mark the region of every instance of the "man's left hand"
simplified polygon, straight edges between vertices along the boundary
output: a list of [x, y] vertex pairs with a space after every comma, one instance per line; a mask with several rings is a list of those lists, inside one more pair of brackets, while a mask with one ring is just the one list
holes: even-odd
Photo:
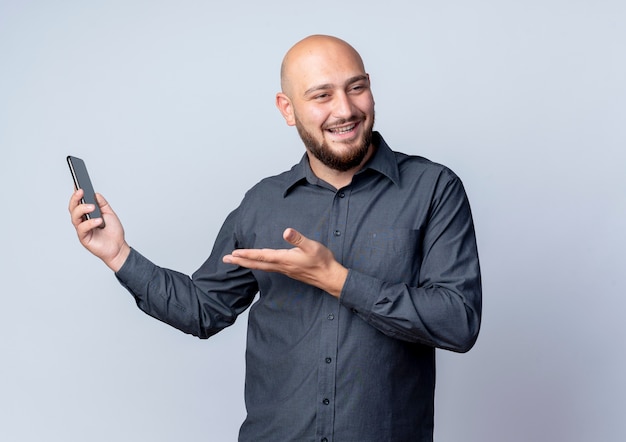
[[283, 234], [283, 238], [295, 247], [288, 249], [238, 249], [223, 257], [224, 262], [252, 269], [281, 273], [291, 278], [319, 288], [338, 298], [340, 295], [349, 271], [339, 263], [329, 249], [320, 243], [309, 239], [294, 229], [288, 227]]

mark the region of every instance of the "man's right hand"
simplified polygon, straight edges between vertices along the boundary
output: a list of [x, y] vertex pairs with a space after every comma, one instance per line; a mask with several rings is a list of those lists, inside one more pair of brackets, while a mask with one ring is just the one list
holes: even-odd
[[86, 249], [99, 258], [116, 273], [122, 267], [130, 252], [130, 248], [125, 240], [123, 227], [117, 216], [102, 195], [96, 193], [96, 199], [106, 223], [106, 228], [98, 228], [103, 222], [102, 218], [86, 220], [85, 215], [92, 212], [95, 208], [92, 204], [80, 204], [83, 196], [83, 189], [78, 189], [71, 197], [69, 207], [72, 223], [76, 230], [80, 242]]

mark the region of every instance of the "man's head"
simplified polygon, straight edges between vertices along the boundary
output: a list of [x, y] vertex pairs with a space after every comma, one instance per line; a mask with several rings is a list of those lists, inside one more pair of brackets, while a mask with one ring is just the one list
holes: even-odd
[[344, 41], [334, 37], [319, 35], [313, 35], [299, 42], [290, 49], [285, 56], [281, 68], [281, 92], [276, 95], [276, 104], [288, 124], [296, 127], [309, 153], [326, 167], [341, 172], [353, 169], [360, 165], [366, 157], [371, 147], [372, 132], [374, 121], [374, 100], [370, 89], [369, 76], [365, 71], [362, 59], [355, 49]]

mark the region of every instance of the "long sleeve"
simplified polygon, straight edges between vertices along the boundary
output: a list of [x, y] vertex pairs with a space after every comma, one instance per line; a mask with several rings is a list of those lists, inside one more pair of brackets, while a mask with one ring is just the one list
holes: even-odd
[[249, 306], [258, 290], [255, 280], [251, 272], [246, 269], [233, 267], [222, 263], [220, 258], [237, 247], [233, 231], [237, 212], [235, 210], [226, 220], [218, 236], [212, 252], [208, 259], [192, 277], [172, 270], [159, 267], [133, 249], [126, 262], [116, 275], [118, 279], [133, 295], [139, 308], [149, 315], [185, 332], [201, 338], [207, 338], [234, 323], [238, 315]]
[[412, 342], [417, 342], [459, 352], [469, 351], [477, 337], [480, 325], [482, 300], [480, 270], [474, 230], [470, 207], [460, 180], [456, 178], [441, 184], [442, 188], [433, 199], [419, 249], [401, 259], [418, 259], [422, 261], [415, 265], [419, 270], [418, 284], [412, 286], [408, 284], [385, 281], [384, 276], [376, 277], [351, 268], [340, 299], [343, 305], [351, 309], [367, 322], [389, 336]]

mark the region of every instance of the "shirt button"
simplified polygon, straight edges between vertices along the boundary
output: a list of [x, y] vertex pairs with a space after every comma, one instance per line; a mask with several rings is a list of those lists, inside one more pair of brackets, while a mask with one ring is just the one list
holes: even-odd
[[338, 196], [341, 198], [344, 198], [345, 197], [345, 193], [344, 192], [340, 192]]
[[326, 398], [322, 401], [324, 405], [329, 405], [330, 401], [330, 400]]
[[341, 236], [341, 232], [339, 230], [335, 230], [334, 232], [334, 236]]
[[334, 320], [334, 313], [333, 315], [332, 313], [328, 315], [327, 318], [329, 320]]
[[322, 437], [321, 442], [328, 442], [328, 439], [327, 438], [323, 438]]
[[332, 358], [328, 357], [325, 359], [325, 361], [328, 365], [329, 364], [332, 362]]

